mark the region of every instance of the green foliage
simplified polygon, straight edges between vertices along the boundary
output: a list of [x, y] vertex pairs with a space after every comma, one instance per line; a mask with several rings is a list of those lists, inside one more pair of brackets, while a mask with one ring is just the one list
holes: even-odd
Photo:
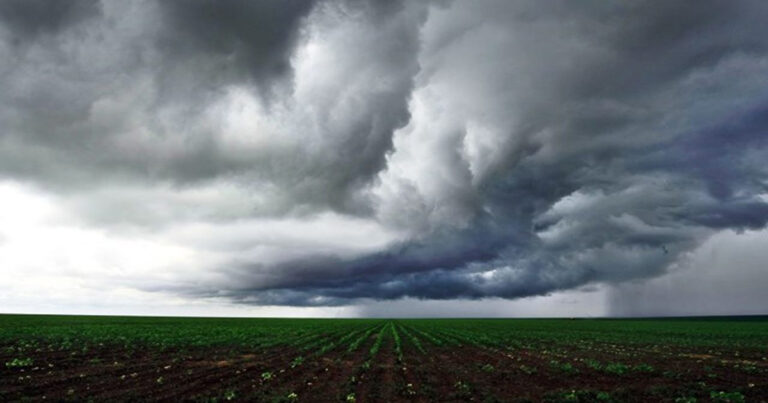
[[466, 398], [471, 396], [472, 394], [472, 388], [468, 383], [461, 381], [457, 381], [454, 385], [454, 391], [455, 389], [457, 395], [460, 397]]
[[150, 348], [164, 350], [168, 349], [227, 346], [260, 349], [278, 346], [291, 346], [305, 348], [335, 347], [334, 341], [349, 342], [344, 337], [353, 337], [368, 329], [381, 325], [383, 321], [376, 319], [359, 319], [353, 320], [341, 319], [217, 318], [148, 317], [90, 316], [16, 315], [0, 315], [0, 343], [9, 345], [20, 352], [41, 349], [48, 351], [66, 351], [79, 354], [89, 354], [95, 348], [106, 345], [129, 351]]
[[575, 390], [572, 390], [572, 391], [564, 393], [562, 396], [562, 400], [565, 402], [579, 402], [579, 397]]
[[406, 328], [404, 326], [400, 326], [400, 328], [405, 336], [408, 338], [409, 342], [413, 344], [416, 349], [423, 354], [426, 354], [426, 352], [419, 339], [419, 338], [412, 333]]
[[[371, 357], [375, 357], [379, 350], [380, 350], [382, 343], [383, 342], [385, 333], [389, 326], [385, 326], [379, 332], [373, 345], [370, 349], [369, 352]], [[391, 327], [391, 322], [390, 325]]]
[[9, 368], [21, 367], [25, 367], [32, 366], [34, 361], [30, 358], [14, 358], [14, 359], [5, 363], [5, 366]]
[[[426, 339], [432, 344], [436, 346], [443, 346], [444, 342], [440, 339], [436, 337], [432, 334], [428, 332], [421, 330], [419, 330], [415, 329], [413, 330]], [[424, 324], [424, 321], [419, 324]]]
[[720, 402], [741, 403], [745, 402], [745, 396], [739, 392], [712, 391], [710, 394], [710, 398], [715, 402]]
[[639, 364], [632, 367], [632, 371], [636, 372], [651, 373], [655, 371], [654, 367], [648, 364], [642, 363], [643, 364]]
[[519, 367], [521, 371], [528, 375], [532, 375], [536, 373], [537, 373], [537, 369], [535, 368], [524, 365], [520, 365], [520, 367]]
[[292, 360], [291, 365], [290, 363], [291, 368], [294, 368], [301, 365], [304, 361], [304, 359], [302, 356], [298, 356]]
[[[185, 347], [236, 346], [256, 349], [278, 346], [315, 347], [325, 353], [338, 345], [348, 345], [347, 351], [355, 351], [374, 333], [387, 325], [387, 321], [376, 319], [317, 319], [211, 318], [86, 316], [21, 315], [0, 315], [0, 340], [9, 355], [42, 349], [48, 351], [88, 352], [102, 344], [133, 350], [150, 347], [163, 349]], [[751, 318], [622, 319], [579, 320], [549, 319], [500, 320], [488, 319], [417, 319], [396, 321], [396, 330], [421, 352], [425, 352], [424, 341], [436, 346], [467, 344], [497, 348], [520, 348], [534, 344], [555, 347], [559, 345], [661, 345], [691, 347], [728, 347], [764, 349], [764, 341], [768, 336], [768, 319], [761, 317]], [[753, 371], [751, 367], [745, 366], [744, 371]]]
[[628, 372], [629, 368], [627, 365], [620, 363], [609, 363], [604, 366], [603, 369], [605, 372], [616, 375], [622, 375]]
[[[269, 393], [264, 399], [297, 400], [285, 395], [292, 375], [308, 373], [335, 365], [359, 365], [352, 384], [367, 384], [382, 370], [393, 370], [383, 365], [365, 373], [382, 358], [395, 356], [400, 364], [393, 369], [403, 374], [398, 387], [401, 397], [414, 396], [416, 388], [404, 384], [415, 378], [419, 398], [440, 400], [434, 387], [420, 382], [409, 366], [417, 372], [420, 361], [443, 362], [482, 349], [481, 357], [461, 364], [456, 376], [466, 376], [466, 370], [478, 371], [495, 382], [515, 376], [535, 381], [542, 377], [561, 378], [584, 371], [586, 375], [568, 381], [575, 386], [596, 372], [621, 376], [611, 382], [624, 383], [634, 377], [655, 379], [666, 386], [642, 391], [642, 398], [651, 395], [663, 401], [676, 397], [678, 402], [710, 401], [739, 402], [760, 393], [759, 375], [763, 375], [768, 331], [768, 318], [719, 318], [591, 320], [533, 319], [517, 320], [479, 319], [247, 319], [0, 315], [0, 348], [6, 371], [16, 383], [59, 368], [47, 368], [50, 356], [80, 365], [106, 367], [119, 360], [121, 366], [131, 367], [130, 358], [143, 351], [164, 351], [173, 355], [173, 359], [159, 364], [182, 367], [190, 378], [206, 376], [198, 367], [182, 365], [196, 351], [213, 351], [212, 356], [202, 358], [206, 363], [229, 362], [231, 370]], [[555, 402], [577, 397], [581, 401], [633, 401], [632, 391], [611, 389], [610, 393], [577, 389], [572, 391], [554, 390], [550, 396]], [[116, 373], [116, 378], [123, 380], [135, 378], [167, 388], [179, 382], [173, 372], [142, 372], [138, 378], [132, 368]], [[295, 355], [283, 356], [270, 371], [241, 374], [245, 353], [261, 357], [271, 366], [274, 352], [291, 352]], [[659, 369], [643, 361], [657, 353], [662, 357], [680, 356], [704, 369], [695, 380], [685, 366], [667, 366], [659, 359]], [[459, 380], [453, 386], [453, 398], [471, 396], [474, 391], [470, 384]], [[732, 371], [746, 380], [737, 391], [711, 391], [731, 385], [739, 387], [725, 376], [726, 371]], [[219, 401], [228, 400], [229, 391], [238, 395], [230, 398], [248, 400], [251, 392], [219, 389], [214, 396]], [[124, 356], [112, 358], [100, 355], [103, 351], [117, 351]], [[496, 398], [477, 384], [483, 399], [492, 400]], [[448, 350], [458, 346], [472, 346], [454, 354]], [[78, 387], [71, 398], [75, 399], [87, 389]], [[311, 368], [299, 371], [287, 370], [303, 365]], [[227, 379], [223, 387], [241, 384]], [[685, 389], [669, 386], [685, 382]], [[719, 377], [711, 382], [706, 374]], [[432, 360], [433, 353], [440, 361]]]
[[364, 341], [368, 339], [373, 332], [377, 329], [378, 329], [378, 325], [370, 328], [361, 335], [350, 344], [347, 350], [348, 353], [357, 350], [357, 349]]
[[397, 360], [400, 364], [404, 362], [404, 358], [403, 356], [401, 340], [398, 332], [393, 324], [390, 324], [390, 328], [395, 342], [395, 352], [397, 356]]
[[587, 367], [596, 370], [600, 370], [602, 369], [602, 365], [599, 361], [592, 359], [588, 359], [584, 360], [584, 362]]
[[556, 360], [550, 360], [550, 367], [566, 374], [571, 375], [579, 373], [579, 370], [570, 363], [562, 363]]
[[597, 391], [586, 389], [582, 390], [576, 389], [563, 392], [550, 392], [545, 395], [545, 401], [552, 402], [612, 402], [617, 401], [610, 393], [603, 391]]
[[237, 395], [236, 391], [233, 389], [229, 389], [225, 391], [223, 395], [223, 398], [228, 401], [235, 399]]

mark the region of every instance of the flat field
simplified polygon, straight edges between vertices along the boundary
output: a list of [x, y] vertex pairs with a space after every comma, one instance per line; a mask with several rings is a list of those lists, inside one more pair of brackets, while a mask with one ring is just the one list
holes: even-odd
[[649, 319], [249, 319], [0, 315], [0, 401], [37, 400], [83, 400], [304, 401], [381, 402], [400, 401], [668, 401], [672, 402], [715, 401], [768, 401], [768, 317], [736, 317]]

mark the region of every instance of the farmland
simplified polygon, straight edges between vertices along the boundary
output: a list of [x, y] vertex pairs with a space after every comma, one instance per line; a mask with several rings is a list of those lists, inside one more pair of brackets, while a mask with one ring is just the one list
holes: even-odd
[[0, 315], [0, 401], [35, 400], [171, 400], [226, 401], [230, 400], [367, 402], [372, 401], [647, 401], [691, 402], [696, 401], [768, 401], [768, 317], [644, 319], [255, 319]]

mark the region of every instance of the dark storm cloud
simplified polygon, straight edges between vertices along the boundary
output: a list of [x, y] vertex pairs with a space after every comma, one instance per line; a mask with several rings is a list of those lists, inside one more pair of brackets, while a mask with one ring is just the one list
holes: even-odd
[[95, 0], [50, 1], [40, 0], [8, 0], [0, 3], [0, 21], [11, 32], [11, 39], [17, 42], [22, 42], [28, 39], [32, 39], [42, 34], [54, 34], [61, 30], [99, 13], [99, 2]]
[[[714, 1], [693, 9], [682, 3], [618, 5], [602, 5], [590, 10], [542, 5], [526, 9], [510, 25], [556, 22], [574, 25], [589, 48], [597, 49], [594, 59], [578, 60], [574, 68], [545, 66], [546, 58], [525, 54], [554, 75], [530, 78], [541, 84], [522, 107], [523, 130], [500, 127], [522, 142], [508, 149], [493, 168], [472, 185], [435, 202], [448, 204], [462, 199], [471, 230], [446, 230], [440, 222], [431, 224], [427, 237], [355, 260], [319, 259], [282, 264], [275, 272], [283, 273], [267, 294], [258, 292], [260, 287], [233, 290], [231, 294], [256, 303], [335, 304], [361, 297], [388, 299], [406, 297], [434, 299], [500, 297], [511, 298], [542, 294], [594, 282], [621, 282], [659, 275], [715, 230], [729, 228], [738, 230], [763, 228], [768, 220], [768, 205], [758, 195], [766, 192], [766, 173], [760, 160], [766, 156], [766, 136], [761, 94], [734, 94], [718, 86], [731, 85], [742, 58], [753, 60], [763, 75], [766, 43], [760, 39], [759, 15], [765, 15], [766, 7], [756, 3], [726, 4]], [[493, 14], [513, 15], [518, 5], [496, 6], [507, 9], [490, 8], [474, 29], [493, 23]], [[458, 166], [467, 163], [454, 153], [457, 142], [447, 142], [433, 153], [454, 158], [450, 163]], [[714, 105], [717, 117], [707, 115], [708, 103], [697, 98], [700, 90], [724, 105]], [[479, 102], [503, 102], [505, 97], [503, 85]], [[734, 59], [736, 71], [725, 73], [724, 84], [717, 70]], [[551, 132], [543, 144], [535, 133]], [[551, 45], [546, 38], [538, 38], [543, 46]], [[396, 211], [407, 215], [406, 204]], [[700, 83], [689, 83], [700, 73]], [[577, 207], [566, 208], [569, 198]], [[245, 274], [262, 271], [251, 267]], [[545, 80], [557, 82], [553, 88]]]
[[[763, 175], [754, 175], [754, 160], [749, 158], [750, 152], [764, 149], [768, 144], [766, 129], [768, 125], [768, 107], [764, 105], [756, 105], [755, 109], [736, 113], [725, 121], [712, 127], [705, 128], [700, 131], [659, 149], [646, 158], [644, 168], [649, 169], [657, 168], [685, 172], [692, 176], [697, 177], [706, 184], [711, 196], [721, 201], [733, 198], [735, 189], [746, 188], [752, 193], [765, 192], [766, 184], [760, 180]], [[756, 223], [755, 228], [765, 225]]]
[[[417, 68], [418, 30], [424, 11], [420, 5], [404, 11], [401, 3], [322, 2], [319, 7], [309, 1], [227, 2], [192, 1], [188, 2], [101, 3], [104, 18], [87, 20], [78, 32], [66, 32], [23, 49], [2, 47], [5, 88], [0, 119], [4, 127], [1, 175], [42, 183], [48, 188], [66, 192], [124, 182], [131, 187], [147, 183], [165, 183], [184, 188], [222, 180], [271, 187], [279, 199], [265, 210], [270, 214], [299, 207], [309, 212], [327, 208], [356, 212], [370, 210], [359, 199], [359, 191], [384, 165], [385, 152], [391, 148], [391, 132], [408, 121], [407, 100]], [[222, 137], [228, 112], [243, 106], [226, 104], [237, 96], [265, 101], [261, 113], [278, 115], [262, 147], [249, 146]], [[297, 43], [317, 37], [324, 39], [327, 31], [333, 41], [348, 38], [346, 48], [326, 48], [328, 62], [306, 73], [324, 74], [334, 68], [342, 81], [305, 80], [310, 84], [301, 84], [292, 79]], [[294, 91], [303, 91], [304, 99], [290, 99]], [[306, 21], [310, 11], [318, 9], [311, 25]], [[14, 42], [10, 34], [5, 37], [5, 45]], [[52, 14], [63, 20], [62, 12]], [[359, 34], [367, 26], [375, 27]]]
[[[186, 2], [102, 3], [70, 9], [3, 13], [0, 64], [5, 91], [0, 96], [0, 176], [34, 183], [65, 198], [70, 208], [92, 225], [128, 224], [152, 228], [172, 227], [170, 239], [194, 237], [195, 247], [217, 256], [204, 270], [219, 275], [217, 282], [189, 281], [147, 287], [198, 297], [224, 297], [251, 304], [340, 305], [360, 299], [525, 297], [597, 283], [620, 283], [662, 275], [718, 230], [762, 229], [768, 221], [767, 116], [768, 36], [764, 27], [768, 6], [759, 1], [645, 2], [384, 2], [304, 1], [222, 2], [195, 0]], [[195, 231], [173, 227], [177, 222], [218, 225], [224, 220], [253, 226], [245, 231]], [[230, 198], [199, 195], [210, 189], [236, 189]], [[287, 219], [306, 220], [285, 230], [275, 222]], [[45, 31], [48, 38], [17, 46], [20, 37], [38, 38]], [[259, 228], [272, 226], [279, 235], [262, 235]], [[313, 224], [336, 216], [318, 231]], [[131, 199], [130, 208], [111, 208]], [[361, 242], [379, 236], [388, 242]]]
[[[224, 67], [232, 75], [231, 80], [241, 81], [250, 79], [261, 85], [266, 85], [268, 91], [271, 82], [290, 73], [290, 59], [301, 21], [313, 7], [313, 0], [263, 1], [232, 1], [194, 0], [161, 2], [165, 18], [172, 27], [159, 40], [159, 45], [170, 60], [175, 76], [194, 65], [197, 59], [210, 59], [227, 60]], [[222, 74], [209, 76], [216, 81], [202, 84], [213, 87], [219, 85]], [[163, 77], [167, 80], [172, 80], [176, 77]]]
[[[84, 21], [79, 32], [61, 32], [50, 40], [32, 44], [23, 49], [7, 48], [3, 68], [8, 86], [3, 100], [9, 110], [3, 115], [7, 155], [5, 166], [15, 174], [58, 184], [65, 181], [72, 185], [104, 178], [151, 177], [180, 182], [203, 180], [248, 169], [247, 164], [233, 160], [219, 150], [215, 133], [183, 124], [191, 117], [199, 115], [224, 86], [234, 83], [262, 85], [290, 73], [289, 59], [298, 36], [300, 21], [312, 8], [311, 1], [279, 2], [205, 2], [150, 2], [127, 4], [89, 1], [57, 2], [12, 2], [3, 2], [2, 15], [9, 30], [5, 42], [11, 43], [46, 32], [55, 33], [92, 15], [101, 8], [105, 8], [103, 18]], [[155, 137], [140, 140], [128, 131], [149, 130]], [[50, 162], [41, 164], [26, 164], [28, 155]], [[170, 142], [173, 148], [163, 153], [156, 150]], [[51, 148], [67, 152], [47, 155]], [[113, 24], [108, 20], [116, 18], [121, 22]]]

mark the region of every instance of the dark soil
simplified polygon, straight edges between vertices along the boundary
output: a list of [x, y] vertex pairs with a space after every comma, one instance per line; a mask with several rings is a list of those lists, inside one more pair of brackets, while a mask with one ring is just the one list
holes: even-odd
[[[131, 349], [111, 345], [85, 351], [38, 351], [28, 354], [33, 364], [0, 367], [0, 401], [85, 401], [168, 401], [191, 400], [309, 401], [313, 402], [474, 401], [483, 402], [506, 401], [673, 401], [683, 398], [711, 401], [719, 396], [743, 396], [746, 401], [768, 401], [768, 363], [760, 350], [697, 350], [690, 348], [618, 345], [590, 346], [542, 346], [536, 349], [509, 349], [469, 346], [433, 346], [422, 340], [426, 353], [422, 353], [403, 337], [403, 362], [396, 356], [393, 338], [387, 334], [377, 354], [372, 358], [369, 351], [376, 337], [375, 333], [353, 352], [347, 352], [347, 346], [339, 346], [321, 355], [286, 347], [276, 347], [261, 351], [234, 350], [228, 347], [185, 350]], [[2, 363], [10, 362], [15, 355], [0, 347]], [[305, 359], [298, 365], [291, 364], [298, 355]]]

